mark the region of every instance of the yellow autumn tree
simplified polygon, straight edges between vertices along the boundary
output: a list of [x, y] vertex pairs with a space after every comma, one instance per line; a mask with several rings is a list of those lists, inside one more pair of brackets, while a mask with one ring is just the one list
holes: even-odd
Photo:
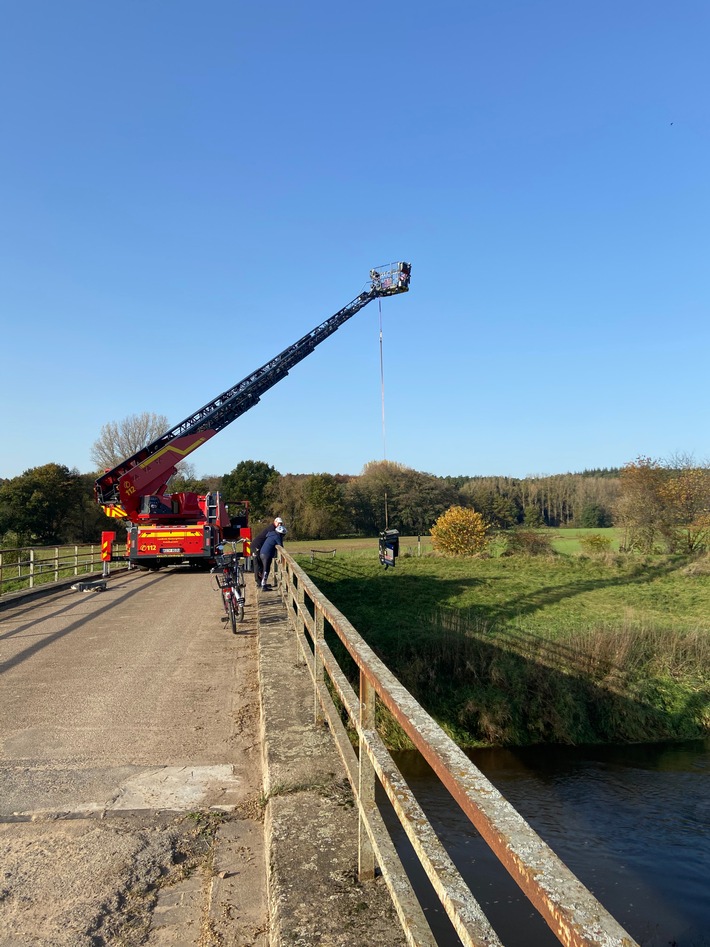
[[677, 466], [671, 466], [642, 456], [622, 469], [620, 479], [620, 496], [617, 508], [617, 523], [625, 528], [624, 545], [628, 548], [636, 548], [651, 554], [659, 544], [670, 552], [694, 552], [708, 547], [708, 523], [710, 519], [710, 470], [706, 467], [699, 467], [686, 461]]
[[707, 548], [710, 525], [710, 471], [702, 468], [687, 468], [676, 473], [661, 486], [659, 494], [669, 510], [669, 525], [666, 536], [670, 548], [683, 550], [690, 553]]
[[452, 506], [436, 520], [431, 530], [433, 546], [435, 550], [449, 556], [473, 556], [481, 553], [486, 547], [488, 540], [488, 527], [481, 514], [472, 509], [459, 506]]

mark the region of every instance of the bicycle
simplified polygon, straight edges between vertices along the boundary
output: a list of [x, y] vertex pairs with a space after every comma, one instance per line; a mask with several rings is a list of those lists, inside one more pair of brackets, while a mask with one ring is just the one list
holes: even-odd
[[241, 561], [243, 553], [236, 550], [236, 543], [232, 541], [232, 552], [227, 554], [223, 552], [215, 558], [216, 567], [212, 569], [212, 573], [217, 583], [217, 589], [221, 591], [224, 610], [226, 616], [222, 620], [230, 624], [233, 633], [237, 634], [237, 622], [243, 622], [245, 615], [245, 594], [246, 582]]

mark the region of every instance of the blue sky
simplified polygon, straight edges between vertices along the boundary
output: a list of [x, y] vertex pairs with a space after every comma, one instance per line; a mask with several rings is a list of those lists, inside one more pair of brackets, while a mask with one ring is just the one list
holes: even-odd
[[641, 454], [662, 459], [680, 451], [707, 461], [710, 207], [710, 6], [705, 2], [514, 0], [392, 4], [127, 0], [119, 3], [26, 0], [4, 5], [0, 27], [0, 321], [0, 478], [52, 461], [90, 472], [90, 449], [105, 424], [145, 410], [166, 415], [172, 427], [356, 297], [373, 266], [402, 259], [413, 262], [411, 293], [382, 302], [386, 435], [382, 431], [378, 306], [367, 306], [244, 415], [192, 456], [198, 474], [230, 472], [241, 459], [265, 460], [281, 472], [359, 473], [366, 462], [384, 457], [434, 474], [546, 474], [625, 464]]

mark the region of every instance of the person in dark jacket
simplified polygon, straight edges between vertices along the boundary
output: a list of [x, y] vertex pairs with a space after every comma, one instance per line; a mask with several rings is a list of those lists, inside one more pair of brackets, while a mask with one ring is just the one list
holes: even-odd
[[260, 552], [263, 545], [269, 532], [274, 531], [276, 527], [283, 524], [283, 519], [278, 515], [274, 521], [265, 527], [251, 542], [251, 553], [254, 558], [254, 566], [255, 582], [258, 588], [261, 583], [263, 575], [262, 562], [261, 564]]
[[262, 565], [262, 576], [260, 585], [261, 591], [269, 589], [268, 579], [271, 563], [276, 551], [276, 546], [283, 546], [283, 539], [286, 533], [286, 528], [282, 523], [268, 532], [266, 538], [262, 544], [259, 557]]

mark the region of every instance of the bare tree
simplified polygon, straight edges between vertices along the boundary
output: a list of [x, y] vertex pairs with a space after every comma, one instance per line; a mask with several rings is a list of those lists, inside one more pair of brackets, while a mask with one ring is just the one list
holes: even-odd
[[169, 427], [168, 419], [164, 416], [149, 412], [144, 412], [139, 415], [131, 415], [118, 422], [109, 422], [102, 427], [100, 436], [91, 447], [90, 456], [97, 470], [110, 470], [164, 433]]

